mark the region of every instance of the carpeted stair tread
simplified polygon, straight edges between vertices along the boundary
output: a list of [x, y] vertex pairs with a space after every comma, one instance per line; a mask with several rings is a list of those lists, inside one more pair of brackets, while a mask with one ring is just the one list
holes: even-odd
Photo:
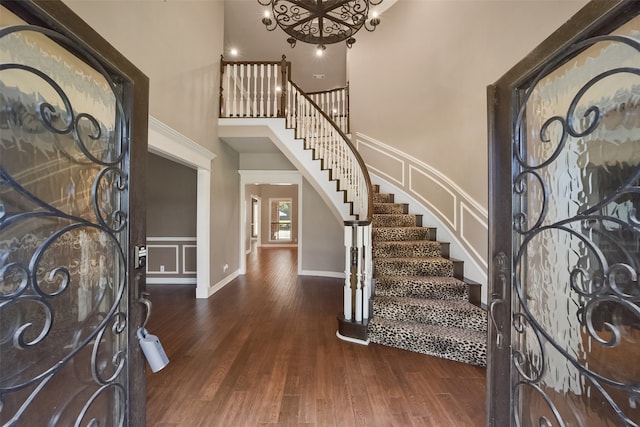
[[409, 204], [396, 203], [394, 194], [379, 193], [378, 186], [374, 195], [374, 212], [372, 224], [372, 234], [373, 270], [375, 282], [375, 293], [372, 300], [372, 314], [368, 324], [368, 338], [372, 342], [475, 365], [486, 366], [487, 341], [487, 316], [485, 311], [469, 303], [469, 289], [466, 283], [454, 277], [454, 266], [457, 275], [461, 275], [460, 264], [448, 259], [449, 251], [448, 244], [437, 241], [435, 228], [422, 227], [423, 216], [409, 214]]
[[466, 328], [482, 332], [487, 332], [487, 318], [484, 310], [471, 304], [467, 301], [451, 300], [434, 300], [417, 298], [380, 296], [375, 298], [373, 306], [376, 316], [388, 319], [403, 321], [413, 321], [428, 324], [454, 328]]
[[393, 203], [394, 201], [394, 196], [393, 194], [383, 193], [373, 193], [373, 200], [374, 204], [377, 203]]
[[440, 257], [422, 257], [410, 258], [399, 257], [395, 258], [374, 258], [374, 272], [375, 276], [380, 275], [396, 275], [419, 276], [453, 276], [454, 270], [454, 264], [452, 260]]
[[373, 214], [372, 225], [374, 227], [417, 227], [417, 222], [416, 215], [410, 214]]
[[438, 241], [422, 240], [416, 241], [395, 241], [385, 242], [381, 241], [374, 244], [372, 248], [372, 252], [373, 258], [406, 257], [441, 257], [441, 245]]
[[396, 241], [419, 240], [435, 240], [434, 229], [426, 227], [378, 227], [372, 229], [372, 241]]
[[469, 297], [467, 285], [462, 281], [453, 277], [431, 276], [383, 276], [381, 275], [376, 278], [375, 285], [376, 296], [390, 296], [420, 298], [448, 300], [463, 300], [467, 301]]
[[408, 214], [408, 204], [390, 203], [374, 203], [374, 214]]
[[369, 333], [368, 338], [372, 342], [439, 357], [479, 366], [486, 366], [486, 333], [468, 329], [456, 328], [450, 328], [413, 322], [398, 321], [377, 317], [369, 321]]

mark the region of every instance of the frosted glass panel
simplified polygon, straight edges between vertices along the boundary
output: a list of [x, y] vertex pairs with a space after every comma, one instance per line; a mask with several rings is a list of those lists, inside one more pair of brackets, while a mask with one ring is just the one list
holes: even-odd
[[122, 143], [122, 110], [117, 108], [115, 86], [100, 72], [65, 49], [66, 40], [53, 33], [45, 35], [39, 30], [10, 27], [21, 22], [3, 7], [0, 11], [0, 56], [2, 63], [0, 76], [0, 425], [33, 426], [60, 425], [120, 425], [124, 422], [127, 325], [125, 286], [127, 233], [126, 195], [127, 177], [123, 170], [126, 148]]
[[[520, 138], [515, 148], [518, 158], [514, 181], [516, 244], [516, 295], [514, 300], [513, 361], [516, 371], [512, 384], [517, 397], [516, 423], [525, 426], [556, 425], [579, 426], [618, 426], [627, 423], [640, 423], [640, 390], [631, 386], [640, 383], [640, 292], [637, 275], [640, 270], [640, 230], [637, 213], [640, 209], [640, 55], [639, 42], [610, 39], [586, 43], [587, 49], [554, 67], [522, 95], [526, 101], [517, 121]], [[640, 40], [640, 19], [636, 18], [616, 32]]]

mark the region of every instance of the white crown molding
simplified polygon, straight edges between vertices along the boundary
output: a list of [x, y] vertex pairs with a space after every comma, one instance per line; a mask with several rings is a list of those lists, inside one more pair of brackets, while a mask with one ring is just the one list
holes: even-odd
[[211, 170], [211, 162], [216, 156], [214, 153], [167, 125], [152, 116], [149, 116], [149, 151], [155, 154], [170, 158], [180, 163], [193, 167], [202, 169]]

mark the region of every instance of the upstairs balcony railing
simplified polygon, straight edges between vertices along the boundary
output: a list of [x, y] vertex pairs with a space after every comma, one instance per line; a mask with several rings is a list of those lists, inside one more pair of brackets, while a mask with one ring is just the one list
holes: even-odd
[[365, 325], [369, 315], [369, 300], [372, 295], [371, 226], [373, 211], [373, 190], [368, 172], [362, 159], [346, 134], [349, 129], [348, 88], [306, 94], [291, 79], [291, 63], [283, 56], [282, 61], [266, 62], [232, 62], [221, 59], [220, 104], [220, 118], [284, 118], [287, 127], [295, 130], [295, 137], [301, 140], [305, 149], [313, 150], [314, 158], [321, 160], [322, 168], [330, 170], [330, 179], [338, 181], [338, 189], [345, 192], [345, 202], [350, 203], [353, 217], [344, 218], [345, 232], [345, 264], [344, 321]]

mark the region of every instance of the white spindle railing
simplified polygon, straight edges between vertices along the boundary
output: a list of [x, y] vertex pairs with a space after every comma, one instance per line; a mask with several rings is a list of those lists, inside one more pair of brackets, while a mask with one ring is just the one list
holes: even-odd
[[349, 125], [349, 89], [348, 85], [345, 87], [327, 91], [308, 93], [310, 99], [316, 104], [338, 125], [339, 129], [346, 134], [350, 134]]
[[320, 159], [324, 168], [330, 170], [331, 179], [337, 180], [339, 189], [346, 193], [346, 201], [352, 204], [352, 214], [358, 219], [345, 218], [345, 263], [344, 318], [348, 321], [362, 322], [369, 318], [369, 301], [373, 293], [371, 240], [372, 194], [370, 179], [364, 163], [346, 135], [349, 126], [348, 111], [348, 88], [308, 95], [290, 80], [290, 65], [284, 58], [279, 62], [222, 62], [221, 81], [220, 117], [278, 117], [286, 119], [286, 126], [295, 130], [295, 137], [304, 141], [305, 148], [314, 150], [315, 158]]
[[282, 116], [281, 110], [282, 94], [281, 89], [285, 83], [286, 67], [286, 63], [280, 62], [269, 62], [259, 63], [255, 62], [245, 63], [232, 63], [223, 61], [221, 77], [221, 92], [220, 117], [275, 117]]

